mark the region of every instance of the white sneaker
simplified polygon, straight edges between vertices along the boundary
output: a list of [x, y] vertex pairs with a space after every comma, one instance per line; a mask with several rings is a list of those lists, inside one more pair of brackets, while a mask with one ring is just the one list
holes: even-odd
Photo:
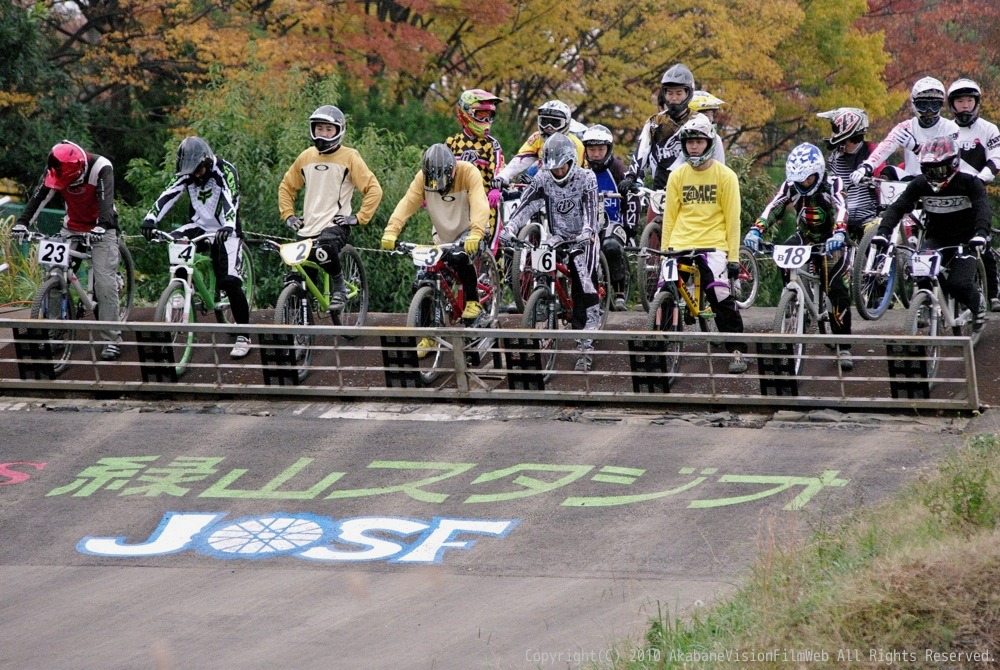
[[747, 371], [748, 367], [747, 363], [741, 352], [738, 351], [734, 353], [734, 357], [729, 365], [728, 370], [729, 374], [741, 374]]
[[231, 358], [236, 359], [241, 359], [247, 356], [250, 352], [250, 348], [251, 342], [249, 337], [240, 335], [236, 339], [235, 344], [231, 351]]

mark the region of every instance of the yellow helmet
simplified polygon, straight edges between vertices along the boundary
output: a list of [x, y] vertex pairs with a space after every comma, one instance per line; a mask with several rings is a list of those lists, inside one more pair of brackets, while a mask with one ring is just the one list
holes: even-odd
[[688, 105], [689, 109], [696, 114], [708, 110], [717, 110], [726, 102], [709, 93], [704, 91], [696, 91]]

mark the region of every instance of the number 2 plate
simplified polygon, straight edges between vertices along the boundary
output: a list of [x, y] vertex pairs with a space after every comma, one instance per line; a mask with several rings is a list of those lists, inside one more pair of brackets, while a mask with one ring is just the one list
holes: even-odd
[[38, 257], [38, 262], [44, 266], [49, 266], [68, 267], [70, 255], [70, 245], [63, 241], [55, 239], [45, 239], [39, 242]]
[[168, 246], [169, 261], [171, 265], [190, 265], [193, 263], [195, 251], [195, 245], [190, 243], [178, 242], [171, 242]]
[[295, 266], [300, 264], [309, 258], [311, 251], [313, 239], [306, 239], [284, 244], [280, 246], [280, 254], [283, 261], [290, 266]]
[[797, 269], [802, 267], [809, 262], [811, 254], [811, 247], [803, 245], [774, 245], [773, 258], [777, 266], [784, 269]]

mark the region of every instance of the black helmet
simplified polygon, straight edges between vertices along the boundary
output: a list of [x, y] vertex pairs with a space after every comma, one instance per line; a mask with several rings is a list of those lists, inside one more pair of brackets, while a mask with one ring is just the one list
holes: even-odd
[[[688, 105], [691, 101], [696, 87], [693, 75], [689, 68], [682, 64], [678, 63], [669, 68], [663, 75], [661, 79], [661, 86], [658, 98], [658, 103], [661, 109], [665, 107], [669, 116], [676, 121], [682, 121], [689, 113]], [[667, 104], [664, 91], [669, 87], [683, 87], [686, 91], [686, 96], [682, 102], [674, 104]]]
[[[966, 78], [961, 78], [952, 83], [947, 92], [947, 100], [955, 121], [959, 126], [968, 127], [975, 123], [978, 118], [981, 100], [981, 90], [978, 84], [973, 80]], [[954, 104], [956, 98], [964, 96], [968, 96], [973, 98], [975, 102], [973, 109], [969, 111], [960, 112], [956, 111]]]
[[[310, 124], [310, 135], [314, 144], [320, 153], [329, 153], [339, 147], [346, 130], [346, 118], [340, 109], [331, 105], [324, 105], [314, 111], [309, 120]], [[315, 129], [318, 123], [332, 124], [339, 129], [333, 138], [322, 138], [317, 136]]]
[[207, 143], [201, 138], [192, 136], [184, 139], [179, 146], [177, 152], [175, 171], [175, 177], [191, 176], [202, 166], [207, 168], [206, 173], [195, 181], [200, 184], [206, 181], [215, 159], [213, 152]]
[[423, 157], [422, 168], [424, 176], [425, 190], [437, 192], [442, 194], [448, 192], [454, 180], [456, 169], [456, 160], [452, 151], [443, 142], [433, 145], [426, 150]]

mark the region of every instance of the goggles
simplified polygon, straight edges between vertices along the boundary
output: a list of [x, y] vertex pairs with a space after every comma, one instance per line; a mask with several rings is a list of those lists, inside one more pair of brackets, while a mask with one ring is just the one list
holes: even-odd
[[475, 109], [470, 113], [473, 119], [480, 122], [491, 122], [495, 117], [495, 111], [486, 109]]
[[918, 99], [913, 102], [914, 108], [920, 113], [936, 113], [940, 112], [943, 106], [943, 101], [939, 99]]
[[950, 161], [946, 163], [934, 164], [927, 165], [921, 164], [921, 173], [931, 182], [936, 183], [940, 183], [948, 180], [954, 172], [954, 168]]
[[557, 116], [539, 116], [538, 123], [540, 129], [552, 131], [558, 131], [567, 125], [567, 121], [565, 118]]

